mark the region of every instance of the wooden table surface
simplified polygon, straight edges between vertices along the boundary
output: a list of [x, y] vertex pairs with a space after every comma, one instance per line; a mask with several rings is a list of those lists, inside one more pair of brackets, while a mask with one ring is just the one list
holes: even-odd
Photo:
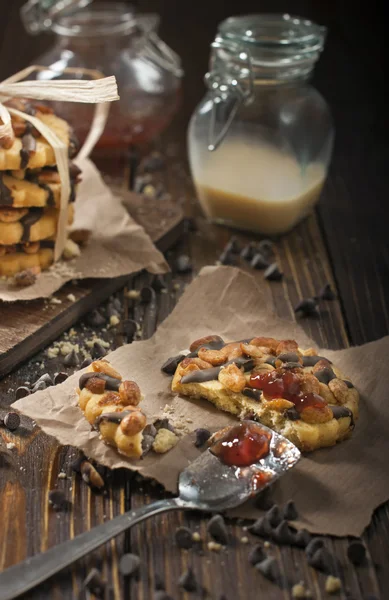
[[[283, 283], [265, 284], [279, 316], [294, 319], [293, 307], [300, 298], [313, 295], [330, 280], [340, 300], [327, 304], [319, 319], [303, 320], [303, 326], [319, 345], [335, 349], [376, 339], [388, 334], [389, 264], [387, 204], [388, 178], [388, 137], [383, 71], [384, 18], [372, 4], [368, 14], [350, 11], [347, 3], [327, 2], [314, 7], [309, 1], [261, 2], [263, 12], [286, 11], [312, 18], [330, 27], [326, 48], [316, 70], [314, 82], [330, 102], [336, 125], [336, 141], [330, 176], [316, 213], [279, 241], [276, 247], [277, 259], [285, 274]], [[176, 584], [180, 574], [189, 563], [212, 599], [291, 599], [290, 584], [303, 579], [315, 599], [330, 597], [324, 590], [325, 576], [308, 567], [303, 550], [273, 546], [271, 550], [282, 566], [284, 586], [275, 586], [250, 567], [247, 558], [249, 547], [240, 541], [245, 534], [241, 525], [231, 525], [234, 541], [223, 553], [182, 551], [173, 543], [176, 526], [186, 525], [206, 539], [206, 520], [194, 514], [172, 514], [155, 518], [125, 534], [26, 597], [37, 600], [82, 598], [82, 582], [91, 566], [99, 565], [111, 589], [110, 598], [152, 600], [156, 578], [162, 578], [171, 597], [185, 600], [197, 595], [183, 593]], [[0, 570], [88, 529], [132, 507], [153, 501], [164, 494], [160, 489], [125, 472], [111, 473], [106, 494], [94, 494], [69, 467], [77, 452], [71, 447], [62, 447], [41, 432], [26, 418], [22, 426], [14, 435], [5, 429], [0, 429]], [[214, 0], [204, 11], [199, 4], [175, 1], [139, 0], [139, 9], [159, 11], [162, 17], [162, 36], [183, 58], [187, 76], [184, 83], [185, 100], [179, 114], [159, 145], [173, 155], [163, 176], [167, 189], [185, 205], [188, 216], [200, 215], [188, 172], [184, 149], [185, 128], [190, 114], [203, 93], [202, 77], [206, 70], [209, 47], [218, 21], [231, 14], [258, 11], [257, 2]], [[326, 545], [338, 556], [343, 587], [338, 598], [389, 598], [389, 503], [377, 509], [363, 537], [368, 553], [367, 565], [355, 568], [346, 559], [347, 540], [327, 538]], [[231, 232], [209, 225], [199, 216], [197, 232], [189, 232], [178, 247], [167, 255], [171, 265], [181, 251], [192, 255], [194, 274], [183, 277], [173, 271], [166, 277], [169, 293], [159, 293], [156, 321], [146, 305], [128, 305], [123, 298], [123, 313], [143, 324], [143, 338], [148, 337], [173, 308], [183, 288], [203, 265], [214, 264]], [[21, 68], [51, 43], [49, 37], [29, 38], [22, 30], [17, 13], [21, 0], [0, 1], [0, 80]], [[13, 401], [15, 388], [45, 372], [65, 370], [61, 360], [45, 361], [44, 372], [37, 366], [44, 358], [43, 352], [0, 382], [1, 415]], [[118, 559], [125, 550], [138, 554], [143, 562], [138, 581], [127, 581], [118, 572]], [[68, 513], [57, 513], [48, 507], [47, 491], [56, 488], [65, 491], [73, 507]], [[114, 348], [125, 340], [119, 329], [106, 336]], [[140, 274], [131, 285], [140, 288], [149, 282], [148, 274]], [[83, 321], [75, 326], [78, 338], [90, 331]], [[15, 450], [6, 450], [5, 443], [16, 443]], [[66, 472], [66, 479], [58, 479], [59, 472]], [[242, 241], [253, 238], [241, 236]]]

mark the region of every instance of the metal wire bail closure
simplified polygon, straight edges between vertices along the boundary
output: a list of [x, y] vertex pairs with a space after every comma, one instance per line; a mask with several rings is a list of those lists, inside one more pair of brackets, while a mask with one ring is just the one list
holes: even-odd
[[[227, 43], [217, 38], [212, 45], [213, 50], [221, 50], [238, 58], [239, 62], [239, 73], [235, 76], [230, 73], [226, 73], [220, 74], [220, 67], [223, 60], [217, 56], [217, 52], [213, 52], [211, 58], [211, 69], [205, 76], [205, 82], [212, 95], [212, 106], [208, 136], [208, 150], [212, 152], [218, 148], [225, 137], [236, 115], [239, 108], [243, 103], [248, 101], [253, 96], [254, 85], [251, 55], [246, 49], [242, 49], [238, 44], [232, 43]], [[216, 132], [217, 110], [223, 106], [228, 108], [228, 115], [222, 128], [218, 135]], [[231, 104], [227, 107], [227, 102]]]

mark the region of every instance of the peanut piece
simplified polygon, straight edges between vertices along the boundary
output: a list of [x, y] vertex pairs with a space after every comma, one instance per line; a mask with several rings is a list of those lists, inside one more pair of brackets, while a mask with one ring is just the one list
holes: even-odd
[[336, 404], [336, 400], [333, 394], [327, 385], [321, 382], [319, 382], [320, 387], [319, 394], [327, 404]]
[[276, 349], [276, 354], [277, 356], [282, 353], [285, 352], [294, 352], [298, 354], [300, 354], [297, 342], [294, 340], [281, 340]]
[[312, 424], [318, 424], [327, 422], [333, 419], [333, 415], [332, 410], [327, 406], [320, 407], [315, 407], [306, 407], [301, 413], [301, 418], [304, 422]]
[[104, 380], [97, 377], [93, 377], [89, 379], [88, 379], [85, 385], [85, 388], [89, 390], [91, 393], [96, 394], [103, 394], [105, 390], [106, 384]]
[[221, 350], [213, 350], [205, 348], [200, 348], [198, 352], [199, 358], [209, 363], [213, 366], [219, 366], [226, 362], [227, 358], [227, 353], [224, 348]]
[[328, 383], [328, 387], [335, 397], [338, 403], [343, 404], [347, 402], [348, 396], [348, 388], [345, 382], [341, 379], [335, 378]]
[[93, 371], [105, 374], [109, 376], [117, 379], [122, 380], [122, 376], [112, 367], [108, 361], [104, 360], [98, 360], [93, 362], [91, 366], [93, 370]]
[[263, 358], [268, 356], [269, 352], [267, 348], [262, 347], [251, 344], [246, 344], [242, 343], [241, 346], [242, 352], [248, 356], [255, 358]]
[[320, 395], [320, 383], [317, 378], [313, 375], [309, 373], [303, 373], [300, 380], [300, 385], [301, 389], [305, 394], [310, 393], [314, 393]]
[[190, 346], [190, 352], [194, 352], [195, 351], [202, 346], [203, 346], [212, 342], [220, 342], [222, 343], [223, 341], [221, 337], [217, 335], [209, 335], [194, 341]]
[[265, 337], [257, 337], [255, 338], [254, 338], [250, 341], [250, 345], [253, 345], [262, 347], [266, 347], [271, 354], [276, 354], [276, 350], [280, 342], [277, 340], [273, 338]]
[[293, 408], [294, 404], [286, 399], [282, 398], [276, 398], [278, 399], [274, 399], [267, 401], [265, 401], [265, 407], [280, 412], [285, 410], [289, 408]]
[[225, 387], [230, 390], [237, 393], [242, 391], [246, 386], [246, 379], [243, 370], [239, 369], [234, 363], [232, 363], [221, 369], [218, 378], [219, 382]]
[[318, 354], [317, 350], [314, 349], [314, 348], [310, 348], [303, 351], [303, 355], [306, 356], [317, 356]]
[[134, 411], [129, 415], [125, 416], [120, 425], [122, 431], [125, 435], [132, 436], [136, 435], [144, 429], [146, 425], [147, 420], [145, 415], [140, 411]]
[[314, 365], [312, 369], [312, 373], [314, 373], [318, 371], [320, 371], [326, 367], [332, 368], [331, 365], [331, 363], [326, 359], [321, 359]]
[[136, 406], [140, 403], [141, 399], [141, 392], [139, 386], [133, 381], [124, 380], [119, 387], [119, 393], [122, 404], [126, 406], [129, 405]]

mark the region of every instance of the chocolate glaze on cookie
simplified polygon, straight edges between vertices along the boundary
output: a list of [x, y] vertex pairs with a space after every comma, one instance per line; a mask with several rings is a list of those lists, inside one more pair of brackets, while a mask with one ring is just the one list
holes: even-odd
[[121, 380], [112, 377], [102, 373], [96, 372], [88, 372], [81, 375], [79, 382], [79, 387], [82, 391], [89, 379], [94, 378], [103, 379], [106, 383], [106, 389], [110, 391], [118, 391], [121, 383]]
[[0, 172], [0, 206], [13, 206], [13, 197], [10, 190], [4, 183], [2, 174]]
[[302, 358], [304, 367], [314, 366], [318, 362], [321, 360], [326, 360], [330, 363], [332, 362], [322, 356], [315, 355], [313, 356], [303, 356]]
[[187, 375], [184, 375], [181, 380], [181, 384], [192, 383], [202, 383], [208, 381], [217, 380], [221, 369], [226, 365], [234, 363], [239, 367], [243, 367], [245, 371], [251, 370], [254, 366], [254, 360], [242, 357], [238, 357], [238, 358], [228, 361], [223, 365], [203, 370], [193, 371]]
[[332, 411], [333, 415], [335, 419], [341, 419], [339, 418], [349, 417], [351, 421], [350, 423], [350, 427], [354, 427], [354, 420], [352, 411], [348, 408], [344, 406], [332, 405], [329, 406]]
[[35, 208], [30, 208], [29, 212], [19, 220], [23, 227], [23, 232], [21, 240], [23, 242], [29, 242], [31, 228], [41, 217], [43, 213], [43, 208]]
[[95, 426], [97, 429], [102, 421], [106, 421], [117, 424], [120, 424], [122, 421], [126, 416], [131, 414], [131, 411], [124, 411], [120, 412], [114, 412], [104, 413], [97, 417], [95, 421]]

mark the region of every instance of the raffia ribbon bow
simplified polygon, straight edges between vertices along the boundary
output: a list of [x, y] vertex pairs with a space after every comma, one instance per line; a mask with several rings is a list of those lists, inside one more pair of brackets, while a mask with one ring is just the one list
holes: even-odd
[[11, 148], [15, 138], [10, 115], [16, 115], [31, 123], [53, 148], [61, 182], [61, 193], [60, 210], [54, 256], [55, 261], [61, 257], [66, 240], [67, 211], [71, 188], [69, 176], [69, 169], [68, 148], [48, 126], [35, 117], [10, 107], [6, 107], [3, 103], [12, 98], [25, 98], [37, 100], [76, 102], [97, 104], [91, 128], [83, 146], [78, 155], [81, 159], [89, 155], [104, 129], [109, 111], [109, 102], [119, 100], [116, 80], [114, 76], [104, 77], [98, 72], [86, 69], [64, 69], [64, 72], [72, 72], [86, 74], [96, 78], [89, 80], [62, 80], [48, 81], [34, 80], [22, 81], [35, 71], [50, 71], [49, 67], [31, 66], [17, 73], [0, 83], [0, 117], [2, 121], [0, 128], [0, 143], [5, 148]]

